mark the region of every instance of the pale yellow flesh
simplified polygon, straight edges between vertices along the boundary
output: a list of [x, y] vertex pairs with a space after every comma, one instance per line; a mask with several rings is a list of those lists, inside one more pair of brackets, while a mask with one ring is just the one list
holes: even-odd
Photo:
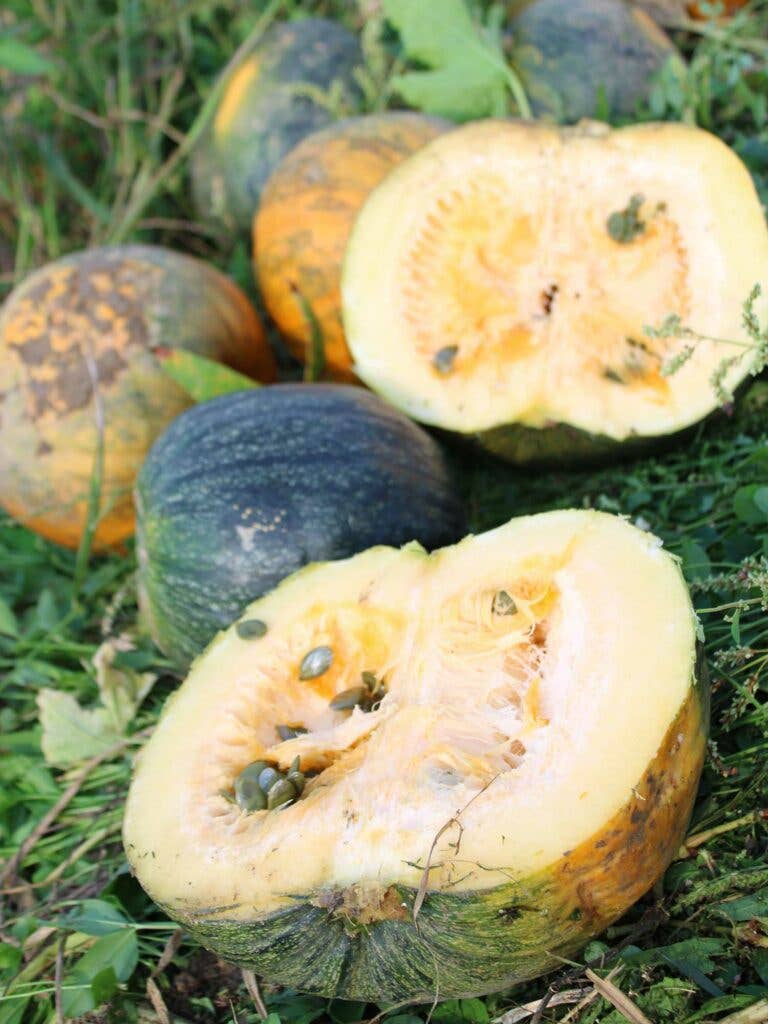
[[[709, 378], [720, 361], [745, 351], [737, 345], [697, 341], [694, 356], [673, 376], [662, 370], [687, 342], [683, 338], [653, 339], [644, 332], [674, 314], [697, 333], [743, 344], [742, 306], [753, 285], [768, 279], [768, 229], [748, 171], [735, 154], [711, 134], [679, 124], [640, 125], [614, 131], [590, 123], [571, 129], [497, 121], [474, 123], [443, 136], [406, 161], [372, 194], [358, 217], [345, 260], [343, 299], [345, 329], [357, 373], [366, 383], [419, 420], [467, 433], [515, 421], [535, 428], [558, 421], [613, 438], [670, 433], [702, 418], [720, 402]], [[609, 216], [625, 210], [633, 194], [645, 197], [639, 213], [646, 227], [634, 240], [620, 244], [606, 230]], [[454, 344], [459, 347], [450, 373], [439, 373], [432, 362], [438, 350]], [[753, 357], [748, 355], [725, 377], [728, 386], [747, 375]]]
[[[246, 917], [285, 905], [287, 896], [333, 885], [404, 882], [417, 887], [433, 842], [447, 822], [459, 813], [463, 827], [460, 854], [452, 853], [450, 830], [437, 839], [429, 887], [462, 890], [489, 887], [547, 866], [594, 833], [626, 802], [692, 687], [696, 621], [677, 565], [654, 538], [606, 514], [573, 511], [523, 518], [428, 557], [419, 548], [375, 549], [343, 562], [307, 568], [247, 611], [270, 627], [262, 639], [241, 640], [233, 628], [217, 638], [172, 701], [140, 758], [126, 810], [125, 839], [130, 861], [150, 895], [182, 913], [227, 906], [227, 915]], [[298, 802], [279, 811], [245, 814], [227, 799], [239, 770], [263, 755], [287, 766], [298, 753], [304, 767], [322, 768]], [[331, 696], [358, 682], [364, 669], [384, 678], [388, 692], [377, 712], [334, 712], [327, 707]], [[298, 680], [298, 664], [309, 648], [330, 643], [336, 656], [330, 673], [311, 682]], [[491, 612], [493, 596], [504, 588], [516, 601], [517, 613], [502, 617]], [[303, 724], [310, 734], [280, 744], [276, 724]]]

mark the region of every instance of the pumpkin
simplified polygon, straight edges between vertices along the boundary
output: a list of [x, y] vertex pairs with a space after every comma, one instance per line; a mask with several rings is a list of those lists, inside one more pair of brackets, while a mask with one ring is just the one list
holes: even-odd
[[383, 1003], [474, 995], [494, 991], [555, 968], [620, 915], [653, 884], [680, 848], [706, 750], [707, 688], [696, 666], [696, 619], [677, 562], [654, 537], [605, 512], [565, 511], [526, 517], [428, 556], [419, 546], [374, 548], [345, 561], [309, 566], [250, 607], [196, 662], [140, 756], [128, 797], [124, 829], [126, 853], [140, 883], [164, 911], [215, 952], [274, 983], [331, 996]]
[[[345, 332], [361, 380], [417, 420], [471, 438], [513, 462], [570, 462], [625, 453], [671, 437], [720, 407], [722, 389], [733, 391], [750, 373], [755, 357], [743, 319], [743, 305], [753, 285], [768, 277], [768, 231], [748, 169], [727, 146], [705, 131], [679, 124], [645, 124], [614, 130], [591, 121], [566, 130], [543, 124], [490, 121], [463, 126], [435, 140], [400, 165], [370, 197], [357, 219], [347, 251], [342, 285]], [[754, 308], [761, 319], [767, 309], [764, 296]], [[706, 337], [690, 339], [686, 328]]]
[[357, 38], [343, 26], [323, 18], [311, 18], [272, 25], [257, 44], [230, 72], [210, 122], [193, 152], [191, 162], [192, 192], [199, 215], [231, 232], [249, 233], [262, 187], [283, 156], [304, 137], [334, 120], [334, 107], [350, 107], [358, 94], [353, 71], [364, 62]]
[[230, 623], [249, 602], [310, 561], [344, 557], [378, 543], [400, 544], [416, 539], [429, 548], [458, 539], [465, 530], [464, 512], [437, 444], [407, 418], [362, 389], [339, 385], [288, 384], [221, 397], [194, 407], [174, 421], [152, 449], [140, 473], [136, 490], [140, 604], [142, 615], [159, 647], [178, 665], [186, 666], [220, 628]]
[[13, 516], [48, 539], [73, 548], [79, 544], [87, 519], [88, 499], [99, 443], [103, 436], [103, 473], [99, 521], [94, 538], [98, 547], [116, 544], [132, 534], [134, 519], [131, 489], [146, 451], [172, 418], [191, 403], [186, 393], [164, 373], [152, 350], [161, 346], [181, 347], [223, 362], [251, 376], [271, 379], [275, 367], [258, 317], [243, 293], [228, 279], [203, 261], [158, 247], [133, 245], [100, 248], [73, 254], [33, 272], [8, 298], [0, 313], [0, 505]]
[[[449, 127], [448, 121], [409, 112], [391, 112], [346, 119], [314, 133], [299, 143], [281, 163], [265, 187], [254, 223], [255, 268], [265, 305], [294, 353], [302, 360], [311, 344], [314, 317], [321, 332], [327, 369], [334, 378], [351, 378], [351, 362], [341, 323], [340, 278], [344, 252], [355, 217], [373, 188], [402, 160]], [[312, 314], [308, 317], [302, 301], [307, 303]]]
[[613, 117], [631, 116], [649, 95], [653, 75], [678, 51], [665, 32], [640, 8], [623, 0], [534, 0], [513, 5], [514, 15], [508, 25], [511, 42], [511, 60], [521, 77], [535, 116], [570, 122], [599, 113]]

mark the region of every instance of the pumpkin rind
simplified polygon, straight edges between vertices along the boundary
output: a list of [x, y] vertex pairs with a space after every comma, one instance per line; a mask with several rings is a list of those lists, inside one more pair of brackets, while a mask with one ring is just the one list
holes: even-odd
[[[128, 857], [141, 882], [167, 913], [215, 952], [280, 984], [328, 996], [381, 1002], [474, 996], [507, 987], [554, 969], [617, 918], [657, 880], [678, 851], [691, 813], [705, 752], [708, 723], [708, 685], [693, 612], [678, 566], [653, 538], [603, 513], [570, 511], [523, 518], [428, 557], [418, 550], [374, 549], [345, 562], [308, 567], [244, 613], [270, 623], [266, 638], [239, 640], [235, 625], [215, 640], [170, 704], [138, 765], [126, 812], [125, 838]], [[393, 668], [390, 713], [373, 733], [315, 779], [307, 799], [274, 818], [241, 814], [223, 799], [234, 768], [264, 754], [270, 732], [292, 700], [305, 703], [311, 740], [314, 696], [300, 697], [307, 683], [291, 682], [293, 658], [283, 630], [304, 623], [322, 619], [326, 599], [374, 616], [391, 600], [404, 626], [385, 657]], [[469, 791], [433, 775], [440, 763], [471, 774], [475, 734], [463, 730], [472, 714], [492, 716], [487, 742], [498, 751], [507, 720], [495, 667], [465, 681], [478, 663], [437, 638], [446, 679], [437, 679], [429, 647], [447, 623], [451, 598], [461, 594], [460, 644], [477, 596], [473, 584], [497, 584], [512, 563], [531, 568], [547, 557], [560, 587], [552, 613], [554, 645], [535, 682], [538, 723], [522, 730], [533, 761], [515, 789], [516, 765], [487, 768]], [[455, 721], [456, 759], [445, 761], [437, 729], [452, 713], [455, 688], [479, 702]], [[166, 759], [176, 752], [186, 774], [170, 777]], [[345, 682], [318, 684], [321, 699]], [[409, 728], [416, 721], [432, 723], [424, 734]], [[639, 651], [635, 665], [615, 656]], [[556, 753], [551, 761], [540, 753], [547, 742]], [[159, 809], [152, 801], [166, 779]], [[590, 693], [607, 716], [595, 712]]]
[[[192, 402], [162, 370], [151, 349], [161, 346], [180, 347], [226, 363], [246, 374], [270, 380], [274, 372], [274, 362], [257, 315], [247, 298], [230, 280], [202, 261], [157, 247], [136, 245], [96, 249], [68, 256], [33, 273], [8, 298], [0, 313], [0, 503], [11, 515], [49, 539], [76, 548], [86, 520], [88, 496], [98, 445], [97, 417], [103, 419], [104, 472], [101, 495], [101, 513], [95, 536], [96, 546], [114, 545], [131, 535], [134, 521], [131, 489], [145, 453], [170, 420]], [[93, 379], [98, 382], [98, 408], [94, 400]]]
[[512, 41], [511, 60], [520, 74], [535, 115], [569, 123], [604, 113], [614, 117], [631, 116], [650, 93], [652, 77], [677, 51], [670, 38], [643, 10], [622, 0], [535, 0], [513, 6], [516, 12], [508, 26]]
[[341, 319], [340, 281], [344, 252], [356, 216], [369, 194], [399, 162], [451, 126], [447, 121], [412, 112], [389, 112], [342, 120], [305, 138], [287, 155], [266, 184], [254, 223], [254, 253], [256, 274], [267, 309], [295, 355], [304, 360], [313, 332], [303, 311], [299, 295], [308, 303], [322, 333], [326, 365], [332, 378], [350, 379], [353, 375]]
[[249, 233], [261, 190], [282, 157], [306, 135], [329, 124], [334, 118], [333, 111], [315, 93], [327, 93], [336, 82], [341, 83], [349, 104], [356, 93], [353, 70], [362, 64], [362, 54], [356, 37], [343, 26], [319, 17], [272, 25], [251, 52], [232, 70], [209, 126], [192, 153], [191, 168], [193, 197], [200, 216], [230, 231]]
[[176, 420], [152, 449], [140, 473], [136, 490], [140, 599], [143, 615], [159, 647], [179, 665], [187, 665], [219, 629], [231, 622], [247, 603], [310, 561], [345, 557], [378, 542], [401, 544], [415, 539], [431, 548], [456, 539], [465, 531], [464, 513], [439, 448], [425, 432], [368, 392], [345, 386], [288, 384], [221, 397], [193, 408]]

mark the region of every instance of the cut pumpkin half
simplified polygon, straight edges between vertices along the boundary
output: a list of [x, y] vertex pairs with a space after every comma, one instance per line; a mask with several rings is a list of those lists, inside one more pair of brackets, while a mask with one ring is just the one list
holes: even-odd
[[[485, 445], [516, 462], [589, 456], [673, 434], [702, 419], [723, 401], [712, 380], [726, 359], [737, 356], [721, 380], [730, 391], [749, 374], [754, 360], [742, 319], [744, 303], [754, 284], [768, 279], [768, 229], [749, 173], [731, 149], [705, 131], [677, 124], [646, 124], [615, 130], [588, 121], [567, 130], [539, 124], [491, 121], [475, 123], [438, 138], [399, 166], [369, 198], [357, 219], [346, 255], [342, 287], [345, 330], [357, 373], [368, 385], [418, 420], [462, 434], [477, 435]], [[693, 340], [681, 330], [659, 338], [646, 329], [670, 325], [670, 316], [705, 338]]]
[[372, 549], [348, 560], [311, 566], [290, 577], [215, 640], [169, 703], [137, 766], [126, 809], [124, 836], [129, 862], [151, 897], [211, 949], [272, 981], [325, 995], [368, 1000], [427, 999], [492, 991], [547, 971], [607, 925], [648, 889], [677, 851], [692, 807], [705, 744], [707, 696], [696, 667], [696, 620], [677, 564], [653, 537], [608, 514], [574, 511], [526, 517], [428, 556], [419, 546]]

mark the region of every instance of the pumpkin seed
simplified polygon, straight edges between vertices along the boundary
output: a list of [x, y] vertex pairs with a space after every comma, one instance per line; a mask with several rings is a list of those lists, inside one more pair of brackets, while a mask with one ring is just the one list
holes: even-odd
[[297, 755], [294, 759], [289, 769], [289, 772], [300, 772], [300, 755]]
[[299, 679], [306, 680], [316, 678], [324, 674], [331, 666], [334, 656], [333, 651], [329, 646], [321, 645], [311, 650], [305, 655], [300, 664], [299, 671]]
[[286, 776], [286, 780], [291, 783], [296, 791], [296, 796], [301, 796], [305, 787], [305, 782], [306, 782], [304, 774], [299, 771], [290, 770]]
[[235, 627], [237, 635], [242, 639], [253, 639], [263, 637], [267, 632], [267, 625], [262, 620], [254, 618], [255, 619], [248, 619], [238, 622]]
[[296, 799], [297, 793], [292, 783], [286, 779], [280, 779], [270, 789], [267, 799], [267, 808], [271, 810], [289, 803]]
[[370, 698], [370, 692], [367, 686], [356, 686], [340, 692], [330, 701], [329, 705], [330, 709], [337, 711], [351, 709], [364, 703]]
[[455, 359], [459, 350], [459, 346], [454, 344], [445, 346], [437, 351], [433, 357], [432, 364], [439, 374], [448, 375], [453, 370]]
[[501, 616], [506, 616], [516, 614], [517, 608], [515, 601], [506, 590], [499, 590], [494, 597], [492, 605], [492, 613]]
[[246, 811], [252, 811], [264, 809], [267, 804], [266, 797], [259, 784], [259, 776], [266, 766], [264, 761], [257, 761], [247, 766], [237, 777], [234, 785], [235, 801], [240, 808]]
[[274, 767], [270, 766], [263, 769], [258, 778], [258, 783], [263, 793], [268, 794], [271, 790], [282, 778], [281, 774]]
[[276, 730], [281, 740], [285, 741], [293, 739], [301, 735], [306, 734], [307, 729], [301, 726], [277, 725]]

